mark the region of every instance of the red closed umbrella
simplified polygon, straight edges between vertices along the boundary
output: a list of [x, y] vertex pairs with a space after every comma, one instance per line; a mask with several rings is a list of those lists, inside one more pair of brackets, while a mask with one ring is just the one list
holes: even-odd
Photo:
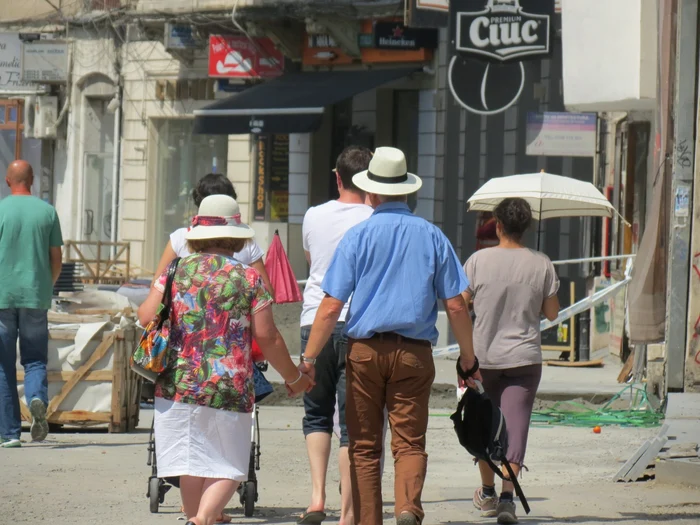
[[279, 304], [299, 302], [303, 299], [293, 271], [277, 231], [276, 231], [272, 242], [268, 250], [265, 261], [265, 268], [275, 292], [275, 302]]

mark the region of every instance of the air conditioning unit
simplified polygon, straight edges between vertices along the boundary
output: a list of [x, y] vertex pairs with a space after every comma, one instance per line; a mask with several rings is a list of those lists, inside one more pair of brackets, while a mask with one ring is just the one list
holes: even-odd
[[57, 138], [58, 99], [56, 96], [37, 96], [34, 106], [34, 138], [45, 139]]
[[26, 138], [34, 138], [35, 112], [35, 107], [36, 97], [33, 95], [24, 98], [24, 112], [23, 110], [24, 136]]

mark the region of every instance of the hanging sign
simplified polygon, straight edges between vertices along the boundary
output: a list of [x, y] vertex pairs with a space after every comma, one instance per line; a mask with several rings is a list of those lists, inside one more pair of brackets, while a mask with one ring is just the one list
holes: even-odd
[[449, 0], [410, 0], [407, 2], [406, 19], [406, 25], [410, 27], [421, 28], [439, 28], [448, 26], [449, 4]]
[[525, 69], [521, 61], [548, 55], [550, 51], [551, 18], [553, 14], [554, 0], [450, 0], [450, 32], [453, 55], [448, 68], [448, 83], [451, 92], [457, 102], [470, 112], [483, 115], [491, 115], [501, 113], [513, 105], [521, 95], [525, 80]]
[[537, 156], [549, 156], [594, 157], [596, 151], [597, 115], [593, 113], [548, 112], [540, 113], [529, 112], [527, 116], [526, 143], [526, 155]]
[[252, 40], [244, 36], [210, 35], [209, 44], [209, 76], [215, 78], [239, 78], [243, 79], [258, 78], [270, 78], [280, 76], [284, 71], [284, 56], [274, 46], [271, 40], [266, 38], [260, 38]]
[[[425, 47], [408, 47], [410, 39], [404, 36], [403, 41], [397, 36], [393, 41], [399, 45], [390, 45], [388, 36], [383, 39], [386, 46], [380, 47], [360, 47], [360, 57], [355, 58], [347, 55], [331, 35], [312, 35], [306, 34], [302, 46], [302, 64], [306, 66], [330, 66], [347, 65], [355, 63], [369, 64], [425, 62], [432, 60], [433, 49]], [[362, 32], [358, 37], [358, 42], [361, 35], [369, 33], [373, 45], [376, 37], [372, 36], [373, 29], [371, 21], [363, 21]], [[398, 22], [385, 22], [395, 29], [404, 27]], [[419, 38], [429, 38], [423, 35]]]
[[255, 178], [254, 197], [254, 211], [253, 218], [257, 221], [264, 221], [267, 219], [268, 185], [268, 165], [269, 135], [258, 135], [256, 138]]
[[438, 46], [438, 29], [427, 29], [409, 28], [398, 22], [376, 22], [374, 25], [374, 47], [378, 49], [411, 50], [417, 50], [422, 48], [429, 49], [436, 49]]

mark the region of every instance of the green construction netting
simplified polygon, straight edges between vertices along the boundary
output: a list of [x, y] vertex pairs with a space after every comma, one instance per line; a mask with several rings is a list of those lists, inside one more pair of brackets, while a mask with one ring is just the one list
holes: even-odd
[[[535, 425], [543, 425], [583, 427], [607, 426], [614, 425], [625, 427], [639, 427], [643, 428], [659, 426], [664, 417], [663, 411], [660, 407], [655, 409], [649, 399], [643, 385], [630, 384], [626, 386], [607, 403], [602, 408], [593, 408], [574, 401], [563, 401], [556, 403], [550, 408], [534, 411], [530, 422]], [[430, 414], [437, 417], [446, 417], [448, 414]], [[614, 406], [624, 406], [624, 408], [611, 408]]]

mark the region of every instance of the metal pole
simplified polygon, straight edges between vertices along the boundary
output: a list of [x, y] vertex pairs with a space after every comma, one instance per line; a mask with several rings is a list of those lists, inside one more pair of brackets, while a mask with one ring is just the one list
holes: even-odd
[[[689, 253], [692, 257], [688, 291], [687, 342], [686, 362], [684, 373], [684, 392], [700, 392], [700, 333], [700, 273], [697, 273], [698, 263], [695, 255], [700, 253], [700, 229], [694, 227], [691, 232], [691, 248]], [[689, 204], [691, 211], [689, 217], [694, 218], [700, 216], [700, 185], [693, 184], [692, 200]], [[695, 177], [700, 176], [700, 137], [697, 137], [695, 143], [695, 164], [694, 169]], [[700, 128], [700, 91], [697, 98], [696, 119], [696, 130]]]
[[695, 147], [696, 90], [698, 34], [698, 9], [697, 0], [678, 0], [677, 17], [676, 54], [674, 108], [674, 144], [671, 194], [673, 203], [670, 220], [669, 267], [667, 291], [666, 353], [667, 357], [666, 372], [668, 390], [683, 390], [684, 384], [688, 311], [688, 291], [690, 267], [690, 254], [689, 250], [692, 219], [691, 211], [692, 201], [694, 151]]

